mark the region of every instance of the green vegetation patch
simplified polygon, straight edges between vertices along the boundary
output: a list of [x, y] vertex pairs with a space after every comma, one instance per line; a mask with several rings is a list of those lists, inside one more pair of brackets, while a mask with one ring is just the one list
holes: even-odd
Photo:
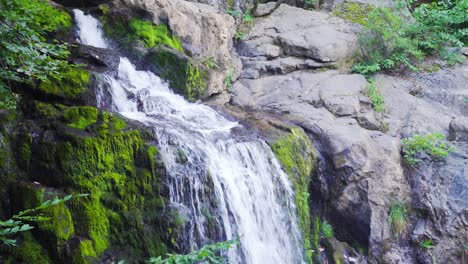
[[362, 3], [350, 2], [345, 2], [340, 4], [333, 10], [332, 15], [340, 17], [354, 23], [365, 25], [368, 23], [367, 17], [368, 15], [374, 8], [372, 5], [367, 5]]
[[312, 239], [309, 205], [309, 194], [308, 190], [312, 174], [315, 168], [317, 161], [317, 154], [311, 141], [302, 129], [298, 128], [292, 128], [290, 133], [282, 137], [275, 143], [271, 145], [272, 149], [276, 156], [282, 164], [285, 171], [289, 176], [294, 185], [296, 196], [295, 200], [298, 212], [299, 224], [304, 235], [304, 244], [309, 256], [310, 261], [312, 258], [312, 250], [318, 253], [318, 238], [313, 240], [313, 245], [311, 242], [311, 237]]
[[84, 264], [91, 263], [96, 259], [97, 255], [93, 247], [93, 245], [92, 241], [86, 239], [80, 241], [78, 247], [73, 251], [72, 255], [73, 263], [78, 264]]
[[372, 106], [376, 112], [383, 113], [385, 110], [385, 104], [384, 97], [376, 86], [374, 77], [369, 79], [369, 84], [364, 93], [368, 96], [372, 103]]
[[74, 68], [68, 68], [61, 76], [52, 78], [44, 81], [39, 85], [39, 90], [48, 95], [52, 95], [59, 96], [65, 98], [74, 99], [85, 92], [87, 88], [87, 85], [90, 79], [90, 73], [86, 70], [78, 68], [72, 67]]
[[183, 53], [184, 51], [182, 44], [179, 38], [171, 33], [167, 25], [163, 24], [155, 25], [150, 21], [127, 17], [120, 14], [116, 14], [107, 10], [101, 18], [105, 32], [111, 38], [117, 41], [121, 44], [129, 48], [135, 53], [137, 51], [133, 49], [135, 42], [140, 41], [145, 48], [153, 48], [159, 45], [165, 45]]
[[442, 160], [447, 157], [450, 152], [454, 151], [454, 148], [444, 141], [444, 135], [437, 133], [431, 133], [433, 134], [421, 135], [417, 134], [407, 138], [402, 139], [401, 141], [404, 160], [410, 165], [416, 165], [421, 162], [421, 154], [425, 153], [435, 160]]
[[389, 216], [388, 221], [392, 229], [395, 233], [396, 235], [400, 235], [404, 233], [404, 232], [407, 228], [408, 221], [408, 217], [407, 213], [408, 211], [406, 207], [403, 203], [397, 201], [393, 201], [390, 207]]
[[98, 112], [97, 108], [93, 107], [90, 107], [85, 106], [81, 107], [71, 107], [65, 110], [63, 115], [66, 122], [69, 126], [74, 127], [80, 129], [84, 129], [90, 125], [96, 123], [98, 119]]
[[403, 17], [402, 14], [406, 14], [406, 4], [397, 4], [395, 9], [380, 7], [370, 7], [354, 3], [343, 3], [333, 14], [363, 25], [358, 41], [359, 53], [352, 71], [363, 74], [371, 74], [382, 70], [395, 71], [401, 71], [406, 69], [418, 70], [418, 64], [428, 56], [437, 56], [447, 61], [447, 65], [453, 65], [463, 60], [459, 53], [446, 53], [446, 47], [462, 47], [468, 45], [467, 29], [468, 17], [465, 12], [468, 8], [468, 0], [453, 0], [451, 1], [439, 1], [421, 4], [415, 8], [411, 14], [412, 18]]
[[171, 88], [176, 92], [185, 96], [191, 102], [204, 97], [208, 86], [207, 80], [208, 76], [208, 71], [203, 66], [198, 64], [186, 56], [174, 52], [164, 47], [158, 47], [147, 55], [146, 59], [151, 65], [154, 71], [159, 74], [161, 78], [169, 81]]
[[141, 20], [137, 19], [132, 19], [130, 23], [130, 27], [135, 37], [136, 38], [142, 40], [146, 48], [151, 48], [157, 45], [161, 44], [169, 46], [179, 51], [183, 52], [183, 48], [180, 40], [169, 32], [168, 28], [165, 24], [155, 25], [150, 21]]

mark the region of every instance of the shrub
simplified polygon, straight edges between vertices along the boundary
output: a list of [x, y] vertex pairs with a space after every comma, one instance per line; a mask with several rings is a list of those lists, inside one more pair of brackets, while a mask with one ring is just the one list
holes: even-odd
[[224, 256], [219, 256], [219, 252], [227, 250], [240, 243], [239, 239], [235, 239], [214, 244], [204, 245], [201, 249], [197, 250], [185, 255], [177, 254], [167, 254], [166, 258], [156, 257], [150, 258], [147, 262], [151, 264], [185, 264], [200, 263], [200, 262], [213, 264], [217, 264], [226, 263]]
[[142, 40], [145, 47], [150, 48], [154, 47], [159, 44], [164, 44], [173, 48], [179, 51], [183, 52], [183, 48], [181, 42], [177, 37], [172, 35], [169, 30], [165, 24], [155, 25], [150, 21], [146, 21], [137, 19], [133, 19], [130, 23], [130, 26], [133, 31], [134, 37]]
[[40, 0], [0, 0], [0, 93], [7, 99], [3, 99], [0, 107], [9, 108], [14, 108], [15, 100], [15, 96], [9, 95], [4, 91], [10, 89], [10, 83], [31, 83], [38, 79], [44, 81], [51, 77], [60, 78], [62, 71], [70, 66], [66, 60], [69, 54], [66, 44], [60, 44], [56, 42], [51, 43], [46, 40], [46, 36], [50, 33], [63, 28], [71, 28], [71, 18], [69, 14], [63, 11], [60, 11], [51, 6], [48, 1]]
[[333, 227], [325, 220], [324, 219], [321, 225], [321, 232], [323, 237], [326, 238], [332, 238], [334, 236]]
[[421, 241], [419, 245], [423, 248], [426, 249], [432, 249], [434, 247], [433, 242], [434, 241], [430, 238], [428, 239], [427, 239], [423, 241]]
[[400, 235], [406, 230], [407, 226], [407, 210], [406, 206], [402, 203], [397, 201], [393, 201], [390, 208], [389, 217], [389, 223], [392, 229], [395, 233], [396, 235]]
[[368, 96], [372, 103], [372, 106], [376, 112], [382, 113], [385, 109], [384, 104], [384, 98], [383, 96], [378, 89], [375, 84], [375, 79], [370, 77], [369, 81], [369, 85], [365, 91], [365, 94]]
[[421, 161], [419, 157], [421, 153], [425, 153], [433, 159], [437, 160], [441, 160], [448, 156], [448, 154], [455, 149], [443, 141], [444, 137], [443, 134], [433, 133], [424, 136], [422, 135], [414, 135], [408, 138], [402, 139], [401, 143], [405, 161], [410, 165], [417, 165]]
[[358, 44], [360, 52], [360, 57], [357, 64], [353, 67], [353, 71], [364, 74], [373, 73], [385, 69], [396, 69], [402, 67], [408, 67], [411, 69], [416, 69], [412, 62], [420, 59], [424, 56], [418, 48], [417, 41], [406, 36], [404, 26], [403, 20], [393, 9], [379, 7], [372, 10], [363, 22], [364, 27], [358, 36]]
[[[451, 46], [460, 47], [468, 45], [468, 17], [466, 13], [468, 9], [468, 0], [449, 0], [435, 2], [428, 4], [423, 4], [415, 8], [412, 14], [414, 21], [410, 22], [400, 16], [400, 11], [380, 7], [366, 10], [364, 6], [353, 4], [344, 4], [333, 13], [363, 26], [363, 30], [359, 34], [358, 43], [360, 56], [353, 68], [354, 73], [369, 74], [384, 70], [393, 70], [404, 69], [417, 70], [416, 64], [426, 56], [438, 55], [447, 60], [450, 66], [461, 61], [461, 57], [448, 53], [443, 54], [444, 47]], [[399, 6], [405, 6], [401, 2]], [[367, 13], [367, 17], [362, 15]]]
[[0, 221], [0, 239], [5, 245], [12, 246], [16, 246], [16, 240], [11, 236], [15, 236], [20, 233], [28, 231], [34, 228], [34, 227], [25, 222], [41, 222], [51, 220], [47, 217], [43, 216], [40, 212], [44, 210], [63, 203], [75, 197], [83, 197], [88, 195], [86, 194], [80, 194], [76, 195], [68, 195], [63, 198], [56, 198], [52, 200], [48, 200], [44, 202], [39, 206], [35, 208], [25, 210], [18, 213], [12, 216], [11, 219], [4, 221]]

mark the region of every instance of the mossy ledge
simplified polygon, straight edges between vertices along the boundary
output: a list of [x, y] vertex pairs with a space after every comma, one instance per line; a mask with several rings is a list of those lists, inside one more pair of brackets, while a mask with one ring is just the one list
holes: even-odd
[[0, 248], [0, 259], [14, 263], [96, 263], [104, 256], [115, 261], [124, 260], [128, 263], [134, 263], [152, 256], [162, 255], [175, 246], [171, 241], [178, 240], [170, 237], [170, 231], [178, 226], [172, 215], [164, 213], [167, 200], [167, 191], [163, 186], [165, 171], [156, 147], [145, 142], [156, 140], [147, 132], [141, 132], [144, 128], [130, 122], [118, 115], [91, 107], [77, 106], [70, 107], [62, 105], [31, 101], [27, 112], [30, 116], [19, 116], [0, 125], [0, 144], [17, 158], [0, 157], [0, 178], [3, 184], [0, 191], [1, 216], [7, 218], [13, 213], [39, 205], [43, 201], [68, 194], [89, 193], [89, 197], [79, 198], [46, 210], [42, 213], [52, 220], [36, 225], [35, 229], [18, 238], [19, 248]]
[[186, 54], [179, 38], [171, 32], [168, 26], [164, 24], [154, 25], [151, 21], [139, 19], [117, 11], [107, 5], [100, 5], [102, 15], [101, 18], [106, 36], [111, 39], [124, 48], [130, 57], [143, 61], [141, 68], [152, 71], [169, 83], [171, 87], [175, 92], [184, 96], [190, 101], [194, 101], [205, 98], [208, 85], [209, 71], [205, 66], [193, 59]]
[[304, 246], [307, 251], [308, 263], [320, 256], [315, 256], [315, 252], [320, 252], [318, 245], [318, 233], [311, 229], [311, 220], [309, 206], [309, 185], [311, 181], [312, 174], [316, 166], [317, 160], [317, 153], [311, 141], [305, 132], [300, 128], [291, 128], [289, 133], [285, 134], [275, 142], [271, 144], [272, 149], [276, 156], [282, 164], [285, 171], [289, 176], [293, 184], [295, 191], [295, 199], [299, 221], [299, 225], [303, 233], [304, 242]]

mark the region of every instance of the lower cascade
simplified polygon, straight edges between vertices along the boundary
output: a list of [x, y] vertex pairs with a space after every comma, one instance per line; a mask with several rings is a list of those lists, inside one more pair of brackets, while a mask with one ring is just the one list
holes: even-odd
[[[287, 175], [282, 170], [280, 164], [266, 143], [246, 132], [244, 128], [236, 122], [229, 120], [211, 108], [202, 104], [190, 103], [180, 96], [173, 93], [165, 82], [151, 72], [137, 70], [127, 58], [121, 57], [117, 77], [103, 75], [104, 84], [100, 94], [110, 94], [112, 104], [110, 108], [128, 118], [136, 120], [154, 128], [160, 150], [168, 173], [171, 204], [178, 210], [180, 219], [185, 225], [183, 240], [191, 250], [211, 242], [240, 238], [240, 247], [229, 249], [228, 256], [230, 263], [305, 263], [301, 234], [297, 221], [293, 190]], [[98, 47], [108, 47], [108, 43], [104, 38], [97, 20], [79, 10], [74, 10], [80, 40], [85, 44]]]

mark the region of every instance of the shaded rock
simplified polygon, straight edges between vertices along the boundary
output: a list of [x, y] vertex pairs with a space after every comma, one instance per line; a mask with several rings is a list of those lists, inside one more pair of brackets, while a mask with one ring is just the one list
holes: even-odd
[[112, 73], [117, 71], [119, 63], [119, 57], [118, 53], [112, 50], [99, 48], [78, 43], [75, 43], [76, 46], [73, 47], [71, 55], [69, 59], [75, 64], [84, 64], [90, 70], [101, 73], [104, 72]]
[[[182, 43], [184, 51], [179, 50], [181, 56], [188, 56], [192, 62], [191, 65], [196, 67], [200, 71], [200, 75], [206, 74], [204, 83], [199, 82], [191, 88], [184, 89], [189, 90], [197, 89], [201, 86], [206, 86], [202, 93], [195, 97], [188, 97], [190, 100], [209, 97], [210, 95], [220, 93], [226, 89], [224, 82], [225, 76], [229, 73], [232, 62], [231, 57], [232, 41], [235, 30], [235, 24], [233, 18], [206, 4], [192, 3], [185, 1], [175, 0], [142, 1], [130, 0], [121, 0], [113, 2], [110, 8], [111, 16], [109, 17], [110, 25], [115, 24], [113, 15], [124, 17], [124, 23], [120, 23], [128, 28], [128, 22], [133, 17], [149, 19], [150, 18], [155, 25], [163, 24], [167, 25], [172, 36], [177, 37]], [[136, 52], [136, 57], [139, 58], [148, 52], [140, 47]], [[183, 75], [194, 69], [188, 68], [184, 71], [180, 71], [172, 74]], [[217, 66], [207, 70], [205, 66], [209, 63]], [[157, 66], [161, 68], [165, 67], [161, 65]], [[160, 69], [159, 72], [164, 71], [164, 69]], [[177, 79], [172, 79], [171, 81], [177, 81]], [[176, 64], [180, 63], [175, 61]]]
[[456, 141], [467, 141], [468, 139], [468, 117], [460, 117], [462, 118], [457, 118], [451, 121], [449, 125], [449, 140]]

